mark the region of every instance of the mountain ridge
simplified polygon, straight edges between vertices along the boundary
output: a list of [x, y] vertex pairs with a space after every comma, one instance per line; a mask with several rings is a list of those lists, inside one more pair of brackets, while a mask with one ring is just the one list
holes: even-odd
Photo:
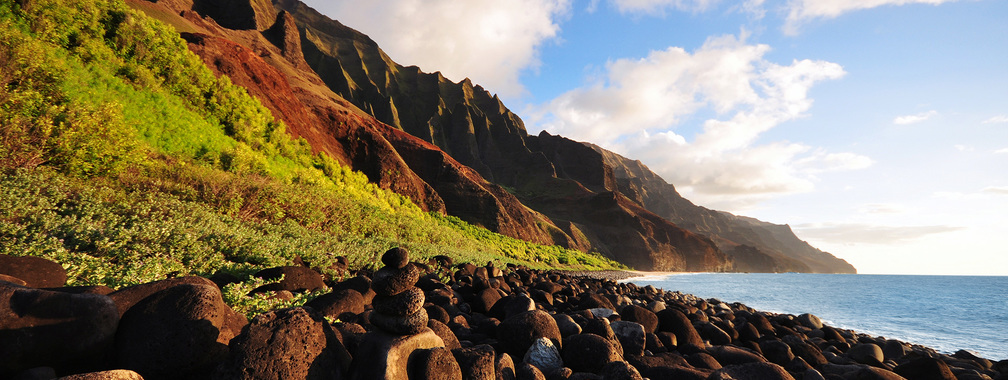
[[[521, 119], [507, 108], [496, 95], [466, 79], [455, 84], [438, 73], [423, 73], [415, 66], [399, 66], [369, 37], [326, 17], [296, 0], [277, 0], [273, 12], [262, 11], [258, 0], [237, 8], [252, 9], [255, 20], [272, 19], [272, 24], [226, 21], [227, 25], [244, 25], [243, 29], [228, 29], [215, 21], [213, 12], [197, 12], [188, 19], [206, 32], [247, 47], [290, 81], [293, 93], [311, 116], [297, 123], [276, 100], [263, 103], [289, 124], [292, 135], [306, 138], [315, 150], [325, 151], [363, 173], [382, 187], [404, 194], [429, 211], [447, 213], [512, 237], [600, 253], [640, 269], [696, 271], [802, 271], [853, 272], [849, 264], [810, 246], [803, 250], [786, 232], [769, 230], [769, 225], [743, 223], [692, 204], [645, 166], [636, 170], [649, 180], [629, 175], [625, 159], [616, 159], [595, 146], [544, 133], [529, 136]], [[190, 49], [201, 55], [216, 72], [226, 75], [224, 62], [240, 68], [251, 58], [225, 57], [207, 51], [205, 42], [190, 42]], [[271, 96], [270, 89], [253, 79], [239, 83], [261, 98]], [[201, 5], [178, 0], [163, 4], [184, 15]], [[664, 197], [648, 196], [652, 193], [667, 193]]]

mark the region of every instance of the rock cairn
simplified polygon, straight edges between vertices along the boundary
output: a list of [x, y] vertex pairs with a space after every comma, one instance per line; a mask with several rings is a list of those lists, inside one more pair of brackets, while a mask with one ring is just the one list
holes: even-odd
[[428, 321], [428, 314], [423, 307], [425, 299], [424, 292], [415, 286], [420, 277], [420, 269], [409, 262], [408, 252], [402, 248], [394, 248], [387, 251], [382, 257], [384, 267], [375, 272], [372, 287], [376, 295], [371, 303], [374, 309], [370, 322], [377, 328], [385, 332], [395, 335], [410, 335], [419, 333], [427, 327]]

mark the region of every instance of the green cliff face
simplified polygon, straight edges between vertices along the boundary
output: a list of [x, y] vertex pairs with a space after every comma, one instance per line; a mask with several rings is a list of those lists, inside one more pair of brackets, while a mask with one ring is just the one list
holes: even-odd
[[[455, 84], [438, 73], [424, 73], [414, 66], [404, 67], [394, 62], [368, 37], [320, 14], [296, 0], [276, 0], [274, 6], [292, 15], [299, 25], [305, 59], [332, 90], [383, 122], [435, 145], [488, 180], [510, 189], [527, 205], [547, 216], [564, 231], [568, 246], [597, 251], [624, 262], [650, 269], [705, 270], [849, 272], [854, 269], [844, 262], [766, 224], [755, 225], [695, 205], [679, 196], [673, 187], [643, 166], [629, 168], [625, 159], [603, 150], [559, 137], [545, 134], [529, 136], [520, 118], [505, 107], [497, 97], [467, 79]], [[595, 210], [584, 209], [588, 200], [613, 192], [637, 205], [635, 209], [612, 203], [620, 217], [606, 221], [594, 219]], [[693, 236], [678, 241], [664, 237], [660, 231], [684, 228], [705, 242], [695, 241]], [[653, 219], [656, 214], [660, 229], [640, 221]], [[618, 226], [610, 220], [623, 220], [628, 222]], [[676, 260], [662, 259], [663, 255], [675, 256]], [[745, 253], [733, 258], [732, 251]]]

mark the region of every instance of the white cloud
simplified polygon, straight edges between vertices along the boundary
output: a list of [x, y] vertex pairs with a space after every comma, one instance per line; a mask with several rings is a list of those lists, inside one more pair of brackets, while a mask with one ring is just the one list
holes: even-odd
[[982, 122], [983, 124], [1004, 123], [1008, 123], [1008, 115], [999, 115], [990, 118]]
[[897, 245], [921, 238], [925, 236], [958, 231], [965, 228], [962, 227], [943, 225], [908, 226], [887, 226], [859, 223], [816, 223], [812, 224], [804, 224], [795, 226], [796, 232], [807, 238], [826, 242], [842, 244], [860, 244]]
[[992, 187], [987, 187], [982, 190], [983, 193], [986, 193], [998, 195], [1008, 195], [1008, 186], [990, 186]]
[[[727, 200], [738, 206], [775, 194], [808, 191], [814, 187], [814, 174], [828, 171], [861, 169], [873, 162], [867, 157], [851, 153], [834, 153], [797, 143], [784, 142], [756, 143], [763, 133], [782, 123], [802, 116], [813, 104], [807, 93], [816, 82], [843, 77], [845, 73], [840, 65], [824, 61], [796, 60], [785, 66], [763, 59], [770, 46], [746, 44], [743, 37], [727, 36], [712, 38], [692, 53], [676, 47], [651, 52], [646, 58], [614, 60], [607, 64], [605, 75], [592, 83], [565, 93], [540, 108], [534, 118], [543, 129], [577, 140], [589, 141], [642, 161], [667, 180], [691, 194], [691, 199], [709, 205], [714, 202], [724, 208]], [[691, 141], [673, 129], [685, 120], [708, 114], [715, 115], [702, 123], [702, 130]]]
[[905, 125], [917, 123], [925, 121], [939, 114], [934, 110], [929, 111], [920, 113], [912, 115], [905, 115], [894, 118], [893, 123], [897, 125]]
[[790, 0], [787, 5], [788, 13], [784, 28], [786, 34], [796, 34], [801, 25], [813, 19], [825, 19], [836, 18], [842, 14], [854, 11], [889, 5], [899, 6], [909, 4], [926, 4], [937, 5], [947, 2], [952, 2], [957, 0]]
[[440, 71], [448, 78], [458, 82], [467, 77], [487, 88], [506, 97], [520, 95], [525, 91], [518, 79], [523, 70], [538, 66], [538, 50], [541, 45], [557, 37], [559, 30], [558, 19], [566, 16], [570, 8], [570, 0], [510, 0], [506, 1], [486, 0], [457, 1], [447, 0], [386, 0], [382, 1], [322, 0], [308, 0], [309, 5], [327, 15], [366, 34], [377, 42], [392, 59], [401, 64], [418, 66], [426, 72]]
[[871, 204], [867, 204], [859, 208], [859, 212], [863, 214], [900, 214], [906, 212], [906, 208], [902, 205], [886, 203], [875, 203]]
[[1008, 148], [1003, 148], [995, 151], [994, 153], [999, 154], [1008, 154]]

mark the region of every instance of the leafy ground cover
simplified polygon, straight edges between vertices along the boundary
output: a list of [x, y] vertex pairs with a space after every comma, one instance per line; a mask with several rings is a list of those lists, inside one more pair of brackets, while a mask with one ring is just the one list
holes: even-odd
[[60, 262], [68, 269], [69, 285], [106, 285], [114, 288], [180, 275], [210, 275], [222, 270], [247, 280], [224, 290], [229, 303], [246, 311], [262, 310], [283, 302], [304, 302], [309, 295], [290, 301], [268, 301], [246, 296], [248, 290], [260, 283], [248, 275], [265, 267], [290, 264], [298, 257], [319, 267], [327, 267], [339, 256], [346, 256], [352, 268], [375, 267], [380, 253], [393, 246], [407, 247], [418, 260], [447, 254], [458, 262], [521, 264], [539, 268], [606, 269], [620, 266], [602, 256], [535, 244], [499, 235], [449, 216], [425, 213], [404, 197], [371, 184], [363, 174], [353, 172], [327, 156], [313, 153], [305, 141], [292, 139], [265, 107], [226, 77], [214, 77], [174, 31], [115, 0], [0, 0], [0, 169], [0, 253], [41, 256]]

